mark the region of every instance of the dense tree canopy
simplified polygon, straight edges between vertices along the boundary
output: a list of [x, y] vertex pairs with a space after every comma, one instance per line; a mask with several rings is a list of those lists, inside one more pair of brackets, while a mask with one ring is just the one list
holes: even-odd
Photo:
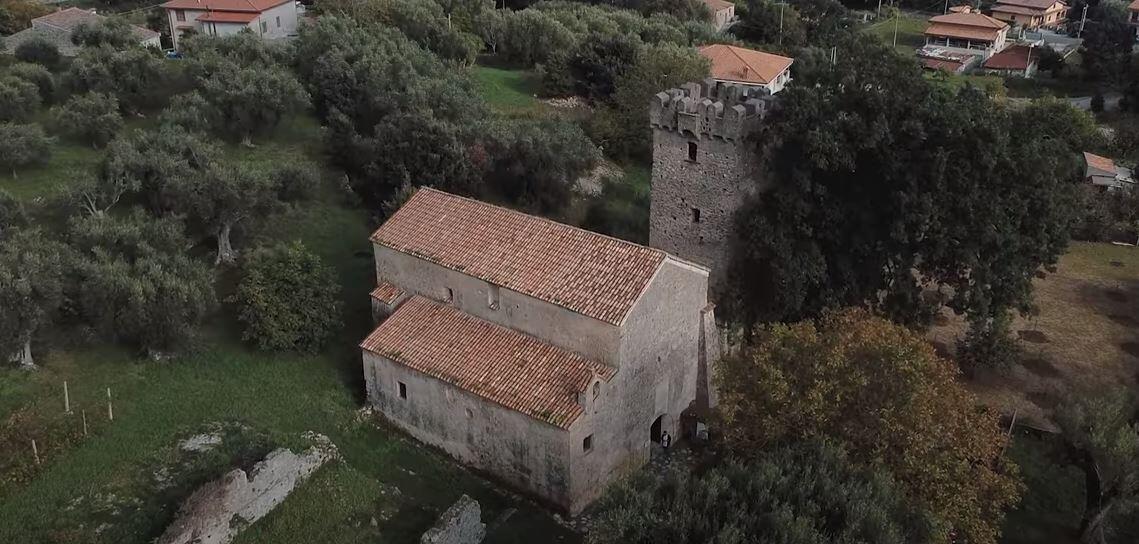
[[889, 477], [851, 462], [839, 447], [818, 442], [767, 452], [746, 463], [730, 462], [698, 476], [675, 467], [662, 475], [642, 473], [610, 490], [598, 504], [599, 516], [587, 540], [592, 544], [681, 544], [808, 543], [839, 542], [849, 544], [915, 544], [932, 541], [933, 522], [908, 500]]
[[936, 356], [931, 346], [918, 334], [856, 309], [823, 315], [818, 321], [759, 328], [748, 345], [720, 362], [715, 377], [719, 392], [720, 436], [731, 453], [749, 459], [772, 447], [814, 437], [830, 439], [846, 448], [855, 462], [881, 466], [898, 482], [907, 496], [936, 517], [940, 526], [935, 539], [944, 543], [952, 530], [971, 543], [990, 544], [997, 542], [1004, 510], [1017, 502], [1018, 490], [1014, 469], [1001, 457], [1006, 440], [996, 414], [978, 406], [974, 397], [955, 381], [957, 372], [953, 364]]
[[600, 159], [600, 153], [577, 126], [555, 121], [524, 121], [498, 124], [488, 140], [488, 151], [491, 157], [486, 180], [489, 190], [531, 211], [548, 214], [559, 212], [569, 204], [574, 183], [581, 174], [594, 167]]
[[14, 51], [14, 55], [16, 59], [23, 62], [39, 64], [44, 66], [50, 69], [55, 67], [59, 64], [62, 57], [57, 46], [53, 43], [44, 38], [36, 36], [24, 41], [17, 46]]
[[233, 299], [238, 305], [238, 315], [245, 327], [243, 338], [257, 344], [261, 349], [313, 351], [321, 347], [341, 324], [339, 288], [334, 271], [298, 242], [291, 244], [259, 249], [249, 255], [242, 266], [242, 276]]
[[141, 108], [155, 105], [161, 98], [161, 94], [154, 91], [164, 83], [167, 73], [160, 59], [144, 48], [134, 47], [120, 50], [104, 45], [99, 47], [85, 47], [69, 66], [64, 79], [68, 87], [75, 93], [95, 92], [115, 96], [125, 111], [136, 112]]
[[77, 277], [75, 298], [81, 318], [95, 330], [107, 337], [128, 342], [151, 356], [178, 347], [195, 333], [198, 326], [217, 304], [211, 268], [187, 255], [191, 244], [184, 236], [181, 224], [174, 218], [153, 219], [138, 210], [127, 217], [89, 216], [75, 219], [71, 229], [71, 244], [80, 253], [75, 268]]
[[51, 72], [41, 65], [28, 63], [16, 63], [6, 68], [6, 73], [10, 76], [24, 80], [33, 84], [37, 87], [41, 101], [44, 103], [50, 103], [54, 101], [56, 92], [56, 82], [54, 77]]
[[236, 261], [237, 253], [232, 244], [231, 238], [234, 228], [264, 216], [277, 202], [277, 191], [268, 175], [261, 170], [244, 165], [224, 165], [214, 164], [198, 175], [182, 176], [171, 179], [163, 192], [169, 207], [174, 213], [185, 215], [197, 230], [207, 233], [216, 240], [217, 250], [214, 264], [231, 264]]
[[67, 102], [52, 109], [53, 121], [58, 132], [97, 147], [105, 146], [122, 129], [123, 121], [115, 96], [97, 93], [88, 94], [75, 96]]
[[255, 135], [263, 134], [275, 128], [285, 116], [296, 113], [308, 105], [308, 96], [293, 74], [284, 67], [276, 65], [240, 65], [234, 62], [226, 62], [200, 84], [200, 91], [205, 103], [205, 109], [195, 113], [207, 119], [211, 119], [222, 132], [234, 138], [249, 141]]
[[0, 122], [13, 121], [27, 121], [38, 109], [41, 103], [41, 98], [38, 87], [33, 83], [21, 78], [10, 76], [2, 76], [0, 80]]
[[0, 123], [0, 168], [11, 172], [15, 177], [17, 169], [29, 166], [46, 163], [51, 154], [51, 150], [54, 139], [46, 135], [42, 128], [36, 124]]
[[734, 290], [727, 309], [732, 317], [748, 324], [773, 319], [798, 319], [832, 306], [872, 304], [904, 323], [926, 323], [934, 307], [920, 291], [937, 288], [938, 300], [982, 326], [1007, 309], [1029, 310], [1031, 302], [1031, 281], [1037, 270], [1054, 262], [1065, 246], [1073, 214], [1079, 162], [1067, 139], [1037, 131], [1015, 130], [1045, 121], [1028, 119], [1038, 112], [1005, 108], [971, 87], [956, 92], [928, 85], [914, 63], [872, 43], [854, 42], [838, 50], [847, 56], [832, 68], [806, 71], [796, 85], [784, 91], [759, 145], [771, 164], [763, 181], [771, 187], [738, 215], [739, 241], [730, 273]]

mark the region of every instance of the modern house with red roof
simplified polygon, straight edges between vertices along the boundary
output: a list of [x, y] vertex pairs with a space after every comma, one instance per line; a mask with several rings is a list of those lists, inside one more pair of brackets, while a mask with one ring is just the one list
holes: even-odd
[[1064, 2], [1059, 0], [999, 0], [991, 9], [992, 17], [1013, 25], [1018, 25], [1026, 30], [1032, 30], [1043, 27], [1048, 28], [1054, 28], [1062, 26], [1067, 20], [1068, 5]]
[[1038, 61], [1040, 54], [1038, 50], [1030, 44], [1015, 44], [994, 55], [984, 62], [982, 66], [986, 72], [1004, 76], [1031, 78], [1036, 73]]
[[174, 49], [179, 49], [180, 38], [189, 33], [217, 36], [233, 35], [246, 29], [266, 39], [279, 39], [297, 34], [298, 14], [295, 0], [171, 0], [162, 4], [169, 20]]
[[1009, 24], [972, 10], [956, 13], [951, 13], [930, 18], [929, 24], [924, 32], [926, 39], [926, 45], [923, 49], [929, 51], [943, 51], [980, 57], [984, 61], [1005, 48]]
[[1139, 27], [1139, 0], [1133, 0], [1128, 7], [1128, 20], [1130, 24], [1134, 26]]
[[371, 295], [375, 315], [383, 321], [360, 343], [368, 403], [412, 437], [443, 450], [460, 461], [574, 514], [600, 495], [608, 483], [645, 463], [665, 432], [678, 439], [692, 432], [696, 414], [708, 411], [708, 364], [718, 351], [718, 335], [707, 295], [708, 270], [661, 251], [437, 190], [421, 188], [372, 235], [378, 285]]
[[790, 68], [794, 61], [792, 58], [725, 44], [714, 44], [698, 48], [700, 54], [711, 62], [710, 74], [713, 80], [727, 83], [763, 87], [771, 94], [781, 91], [791, 79]]

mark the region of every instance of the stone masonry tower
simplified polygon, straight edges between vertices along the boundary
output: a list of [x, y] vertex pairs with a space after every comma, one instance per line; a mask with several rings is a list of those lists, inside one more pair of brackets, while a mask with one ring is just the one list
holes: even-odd
[[761, 188], [757, 182], [759, 159], [755, 144], [749, 137], [757, 131], [771, 104], [772, 97], [762, 88], [706, 80], [703, 84], [691, 83], [659, 93], [652, 98], [649, 116], [653, 134], [653, 159], [651, 183], [650, 245], [691, 261], [710, 267], [709, 285], [715, 301], [722, 292], [729, 261], [735, 214], [749, 196]]

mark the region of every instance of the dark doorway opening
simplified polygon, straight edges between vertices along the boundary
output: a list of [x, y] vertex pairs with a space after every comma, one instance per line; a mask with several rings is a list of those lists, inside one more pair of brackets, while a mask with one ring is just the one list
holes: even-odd
[[657, 418], [652, 424], [650, 430], [650, 440], [655, 443], [661, 443], [662, 423], [663, 415]]

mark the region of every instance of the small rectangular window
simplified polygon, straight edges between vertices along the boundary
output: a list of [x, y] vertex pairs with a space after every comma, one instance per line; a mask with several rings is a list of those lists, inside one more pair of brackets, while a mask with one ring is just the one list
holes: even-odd
[[585, 453], [592, 451], [592, 434], [583, 439], [582, 448]]
[[185, 17], [185, 12], [182, 10], [175, 10], [175, 17], [178, 22], [183, 22], [186, 20]]
[[263, 21], [261, 21], [261, 32], [263, 33], [267, 32], [268, 27], [267, 26], [267, 22]]
[[697, 208], [692, 208], [692, 223], [701, 223], [701, 210]]
[[688, 142], [688, 160], [694, 163], [697, 159], [697, 153], [698, 147], [697, 143], [693, 142]]
[[499, 286], [491, 284], [492, 285], [488, 285], [487, 298], [488, 308], [495, 310], [499, 309], [500, 297], [500, 290]]
[[449, 288], [445, 288], [445, 302], [452, 302], [454, 299], [454, 294], [453, 289], [448, 287]]
[[278, 15], [276, 18], [276, 27], [279, 28], [281, 27], [281, 23], [280, 18]]
[[407, 392], [406, 385], [402, 382], [398, 382], [398, 389], [399, 395], [401, 399], [407, 399]]

